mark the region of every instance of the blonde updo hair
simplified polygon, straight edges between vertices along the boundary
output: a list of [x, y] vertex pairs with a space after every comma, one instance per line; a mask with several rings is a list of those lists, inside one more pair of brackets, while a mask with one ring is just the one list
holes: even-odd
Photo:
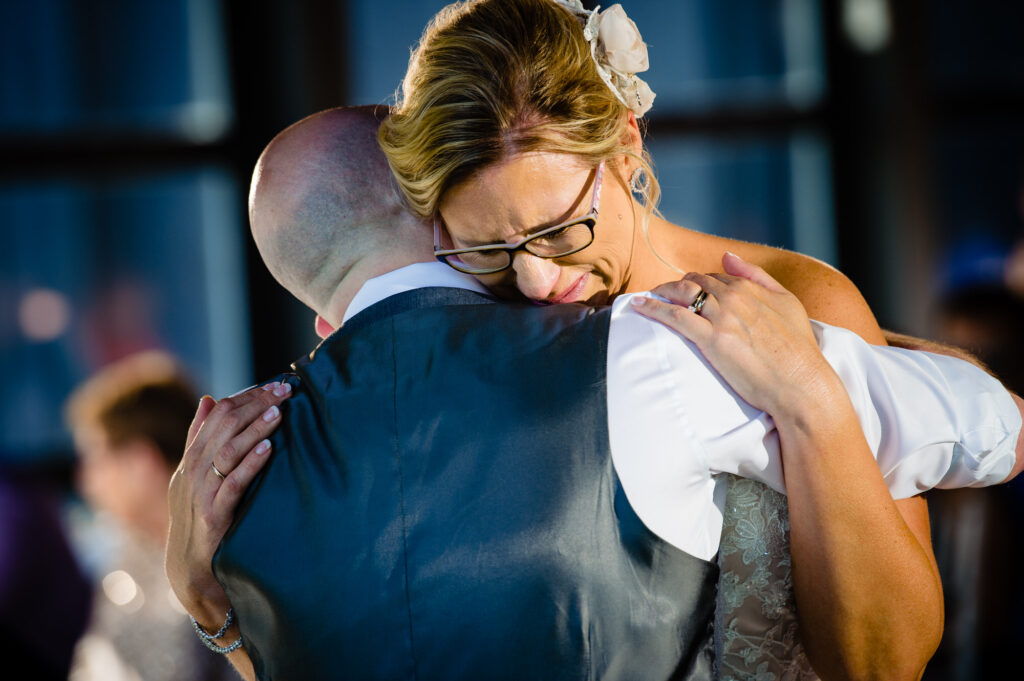
[[490, 165], [521, 153], [546, 152], [574, 154], [592, 166], [624, 155], [635, 159], [643, 170], [644, 228], [660, 193], [648, 155], [629, 146], [627, 109], [603, 81], [596, 68], [579, 19], [567, 9], [551, 0], [469, 0], [451, 4], [439, 12], [428, 26], [411, 58], [397, 106], [379, 128], [378, 139], [405, 199], [412, 211], [424, 218], [433, 218], [446, 191]]

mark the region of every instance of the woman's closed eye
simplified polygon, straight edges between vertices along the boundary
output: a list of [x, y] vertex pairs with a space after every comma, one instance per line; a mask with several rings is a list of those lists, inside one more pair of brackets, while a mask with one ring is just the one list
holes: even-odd
[[573, 224], [564, 226], [552, 232], [549, 232], [537, 237], [532, 241], [547, 244], [555, 242], [567, 236], [572, 228], [577, 226]]

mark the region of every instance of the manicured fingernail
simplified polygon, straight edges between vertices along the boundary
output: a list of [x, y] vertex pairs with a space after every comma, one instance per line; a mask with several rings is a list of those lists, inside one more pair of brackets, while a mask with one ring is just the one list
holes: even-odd
[[740, 257], [734, 253], [730, 251], [726, 251], [726, 253], [725, 254], [735, 258], [740, 259]]
[[263, 421], [269, 422], [277, 418], [280, 412], [276, 405], [269, 408], [263, 415]]
[[288, 383], [283, 383], [274, 389], [274, 394], [277, 396], [285, 396], [291, 392], [291, 387]]
[[255, 451], [256, 454], [261, 454], [265, 453], [270, 450], [271, 445], [269, 439], [265, 439], [256, 446]]
[[272, 383], [263, 384], [265, 385], [261, 386], [262, 390], [267, 391], [272, 390], [281, 385], [277, 382], [270, 382]]
[[631, 304], [635, 307], [642, 307], [647, 303], [647, 298], [642, 296], [636, 296], [631, 299]]

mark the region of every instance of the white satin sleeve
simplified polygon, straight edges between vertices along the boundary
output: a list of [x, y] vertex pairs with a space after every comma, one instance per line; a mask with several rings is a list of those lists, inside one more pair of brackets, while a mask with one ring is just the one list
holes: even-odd
[[1016, 460], [1016, 444], [1022, 425], [1020, 411], [1000, 382], [970, 363], [952, 357], [920, 351], [870, 345], [851, 331], [818, 322], [811, 322], [823, 353], [840, 377], [846, 387], [883, 476], [894, 498], [906, 498], [932, 488], [981, 487], [1000, 483], [1008, 476]]
[[[634, 294], [619, 297], [613, 304], [608, 349], [608, 422], [613, 461], [627, 497], [643, 522], [659, 536], [698, 557], [714, 556], [719, 540], [723, 491], [716, 483], [718, 473], [732, 473], [760, 481], [781, 492], [786, 492], [778, 439], [771, 417], [742, 400], [704, 358], [695, 345], [667, 327], [639, 315], [629, 305]], [[999, 382], [967, 362], [940, 355], [869, 345], [852, 332], [817, 322], [811, 322], [824, 354], [844, 382], [886, 483], [895, 498], [904, 498], [934, 487], [985, 486], [1003, 481], [1013, 466], [1021, 419], [1013, 400]]]
[[612, 459], [624, 492], [637, 515], [652, 532], [692, 555], [710, 561], [719, 548], [724, 504], [724, 479], [714, 474], [722, 471], [725, 458], [734, 463], [750, 477], [781, 484], [781, 469], [775, 430], [770, 418], [743, 401], [706, 362], [694, 345], [666, 327], [637, 314], [628, 303], [632, 295], [620, 296], [612, 306], [608, 345], [607, 386], [608, 424]]

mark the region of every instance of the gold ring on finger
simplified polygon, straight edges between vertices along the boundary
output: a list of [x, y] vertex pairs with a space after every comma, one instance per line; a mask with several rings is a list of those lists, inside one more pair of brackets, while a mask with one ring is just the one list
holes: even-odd
[[222, 480], [226, 479], [226, 475], [218, 469], [214, 462], [211, 461], [211, 465], [212, 469], [216, 476]]

